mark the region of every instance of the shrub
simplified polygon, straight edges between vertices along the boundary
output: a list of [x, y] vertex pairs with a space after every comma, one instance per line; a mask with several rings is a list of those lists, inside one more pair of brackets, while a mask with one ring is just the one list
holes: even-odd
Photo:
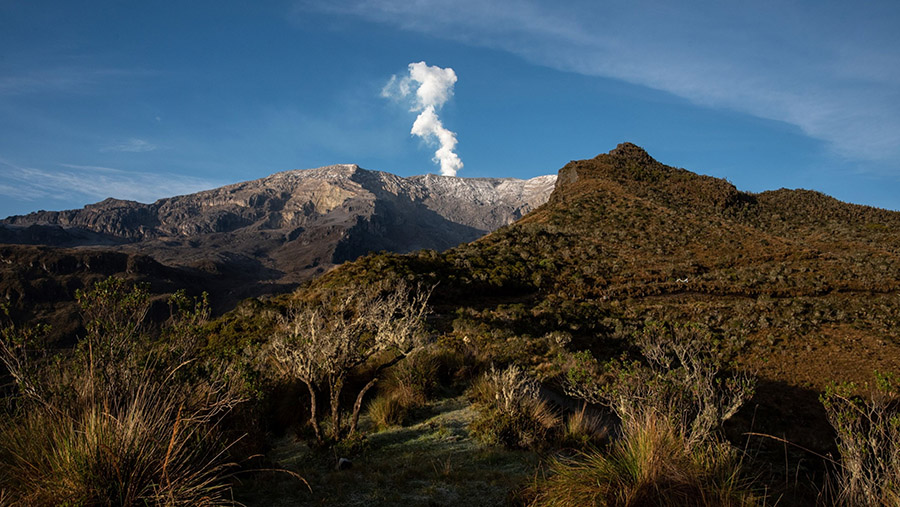
[[606, 452], [591, 451], [572, 459], [555, 461], [550, 468], [550, 476], [534, 486], [535, 504], [548, 506], [603, 505], [747, 505], [755, 503], [751, 480], [744, 478], [740, 456], [734, 448], [719, 438], [716, 432], [752, 393], [753, 383], [747, 375], [722, 375], [720, 365], [705, 349], [707, 342], [694, 326], [682, 326], [668, 329], [653, 325], [637, 338], [645, 361], [613, 362], [608, 366], [613, 377], [604, 384], [598, 377], [601, 368], [591, 356], [583, 353], [575, 356], [566, 378], [567, 391], [588, 401], [607, 404], [620, 419], [621, 427], [617, 439]]
[[427, 301], [432, 290], [414, 289], [404, 282], [392, 284], [385, 280], [381, 284], [369, 287], [356, 285], [341, 292], [325, 291], [319, 303], [308, 303], [292, 306], [287, 316], [282, 317], [269, 349], [276, 366], [289, 378], [298, 380], [306, 386], [309, 394], [309, 422], [319, 443], [323, 443], [317, 411], [317, 397], [327, 387], [331, 415], [329, 435], [333, 441], [338, 441], [345, 436], [341, 416], [342, 393], [348, 376], [352, 371], [384, 353], [389, 353], [392, 357], [375, 368], [375, 376], [358, 391], [351, 415], [348, 434], [352, 435], [357, 431], [359, 413], [365, 396], [378, 380], [377, 373], [401, 360], [427, 343], [427, 337], [424, 332], [424, 319], [428, 311]]
[[535, 448], [541, 446], [554, 437], [559, 428], [560, 418], [545, 400], [538, 398], [538, 383], [526, 375], [518, 366], [513, 365], [502, 371], [493, 368], [480, 379], [474, 383], [469, 395], [480, 413], [470, 426], [470, 430], [481, 441], [490, 445], [502, 445], [514, 448]]
[[660, 324], [650, 324], [637, 338], [644, 361], [614, 361], [606, 366], [613, 378], [605, 383], [598, 382], [596, 373], [600, 368], [595, 359], [584, 353], [576, 354], [576, 366], [567, 372], [567, 392], [588, 402], [605, 404], [613, 410], [625, 428], [635, 420], [638, 424], [652, 417], [668, 420], [684, 437], [688, 446], [712, 440], [723, 422], [732, 416], [753, 393], [755, 384], [749, 375], [741, 373], [724, 374], [722, 364], [711, 354], [708, 336], [697, 326], [679, 325], [668, 328]]
[[847, 505], [900, 505], [900, 383], [895, 375], [876, 373], [876, 385], [867, 398], [852, 395], [856, 388], [853, 384], [831, 384], [821, 398], [829, 420], [837, 435], [837, 445], [841, 460], [836, 479], [838, 492], [836, 500]]

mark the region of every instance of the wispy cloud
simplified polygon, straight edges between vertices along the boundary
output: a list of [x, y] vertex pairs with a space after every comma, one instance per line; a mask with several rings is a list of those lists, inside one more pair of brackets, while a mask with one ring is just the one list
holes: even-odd
[[44, 168], [24, 167], [0, 158], [0, 194], [17, 200], [46, 201], [78, 201], [85, 202], [98, 201], [108, 197], [150, 203], [160, 198], [186, 194], [217, 187], [220, 183], [199, 178], [173, 174], [140, 172], [97, 166], [66, 164], [60, 164], [58, 168]]
[[90, 172], [110, 173], [121, 174], [126, 174], [126, 171], [119, 169], [100, 166], [79, 165], [73, 164], [59, 164], [60, 166], [81, 171]]
[[154, 151], [158, 149], [156, 145], [144, 140], [136, 138], [131, 138], [124, 141], [102, 147], [99, 151], [104, 152], [126, 152], [137, 153]]
[[47, 69], [33, 69], [0, 76], [0, 95], [7, 95], [12, 96], [51, 92], [58, 93], [88, 93], [101, 89], [106, 84], [155, 75], [155, 72], [141, 69], [89, 68], [66, 66]]
[[353, 0], [342, 2], [307, 0], [297, 3], [298, 9], [315, 9], [343, 15], [351, 15], [421, 33], [508, 51], [537, 64], [590, 75], [613, 78], [671, 93], [703, 106], [728, 109], [795, 125], [810, 137], [825, 141], [836, 151], [853, 159], [886, 160], [900, 156], [900, 54], [896, 50], [900, 41], [895, 23], [900, 17], [900, 5], [893, 2], [846, 4], [838, 2], [719, 2], [703, 0], [675, 3], [656, 0], [577, 1], [560, 3], [535, 0], [460, 0], [452, 3], [433, 0]]

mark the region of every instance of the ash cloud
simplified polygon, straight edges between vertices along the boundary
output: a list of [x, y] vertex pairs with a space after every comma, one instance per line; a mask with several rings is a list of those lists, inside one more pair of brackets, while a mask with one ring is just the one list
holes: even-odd
[[464, 165], [455, 151], [458, 142], [455, 133], [444, 127], [437, 113], [440, 109], [453, 95], [453, 87], [457, 80], [457, 76], [452, 68], [443, 68], [436, 66], [430, 66], [422, 61], [408, 64], [408, 74], [401, 76], [393, 75], [382, 91], [383, 97], [401, 100], [412, 100], [410, 111], [419, 113], [411, 129], [410, 133], [421, 138], [430, 144], [438, 146], [432, 161], [440, 165], [442, 175], [455, 176]]

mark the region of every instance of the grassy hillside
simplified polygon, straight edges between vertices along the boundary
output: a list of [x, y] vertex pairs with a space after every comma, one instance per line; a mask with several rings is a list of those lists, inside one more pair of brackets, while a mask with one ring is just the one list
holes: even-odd
[[[637, 146], [624, 143], [609, 153], [565, 165], [549, 201], [514, 224], [444, 253], [374, 254], [343, 265], [291, 294], [245, 301], [228, 314], [207, 323], [208, 312], [175, 311], [159, 336], [147, 331], [145, 356], [134, 369], [171, 367], [181, 383], [172, 392], [194, 392], [194, 385], [227, 385], [234, 400], [226, 416], [209, 422], [228, 443], [229, 470], [240, 470], [214, 485], [247, 505], [344, 503], [441, 505], [513, 503], [539, 505], [826, 505], [891, 504], [900, 484], [900, 412], [900, 255], [900, 213], [843, 203], [813, 191], [785, 189], [757, 194], [741, 192], [728, 182], [660, 164]], [[13, 398], [5, 432], [17, 432], [28, 405]], [[874, 472], [866, 481], [847, 472], [857, 465]], [[0, 468], [0, 487], [22, 488]], [[30, 371], [7, 353], [9, 371]], [[179, 411], [160, 428], [179, 428]], [[94, 355], [82, 345], [79, 350], [90, 365]], [[352, 459], [353, 468], [342, 469], [340, 458]], [[93, 411], [94, 397], [79, 402]]]
[[[559, 354], [558, 338], [562, 335], [567, 351], [589, 350], [602, 361], [633, 349], [633, 338], [648, 322], [693, 323], [705, 329], [719, 354], [742, 369], [759, 375], [756, 397], [729, 424], [732, 438], [746, 440], [745, 432], [769, 433], [820, 453], [834, 452], [833, 436], [818, 395], [832, 382], [873, 383], [875, 371], [899, 372], [900, 364], [900, 213], [844, 203], [810, 190], [783, 190], [753, 194], [739, 191], [729, 182], [662, 165], [637, 146], [624, 143], [608, 154], [568, 164], [560, 170], [558, 186], [548, 203], [519, 221], [480, 240], [440, 254], [423, 252], [406, 255], [372, 255], [337, 269], [312, 284], [309, 291], [393, 276], [435, 284], [436, 326], [447, 340], [472, 342], [491, 361], [524, 363], [550, 383], [562, 373], [554, 360]], [[774, 453], [785, 454], [784, 444], [756, 443]], [[810, 457], [792, 447], [800, 460]]]

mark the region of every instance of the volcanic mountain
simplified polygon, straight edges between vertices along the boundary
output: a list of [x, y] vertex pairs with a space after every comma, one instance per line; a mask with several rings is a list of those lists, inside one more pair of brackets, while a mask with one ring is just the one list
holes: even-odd
[[541, 176], [530, 180], [477, 178], [469, 179], [431, 175], [403, 178], [384, 172], [369, 171], [354, 165], [335, 165], [316, 169], [281, 172], [261, 179], [182, 196], [162, 199], [150, 204], [110, 199], [75, 210], [52, 212], [42, 211], [1, 221], [0, 242], [68, 246], [95, 246], [145, 254], [167, 265], [202, 266], [212, 262], [255, 273], [259, 278], [295, 281], [306, 279], [325, 268], [372, 251], [406, 252], [421, 249], [443, 250], [475, 239], [503, 225], [511, 223], [547, 200], [555, 182], [555, 176]]

